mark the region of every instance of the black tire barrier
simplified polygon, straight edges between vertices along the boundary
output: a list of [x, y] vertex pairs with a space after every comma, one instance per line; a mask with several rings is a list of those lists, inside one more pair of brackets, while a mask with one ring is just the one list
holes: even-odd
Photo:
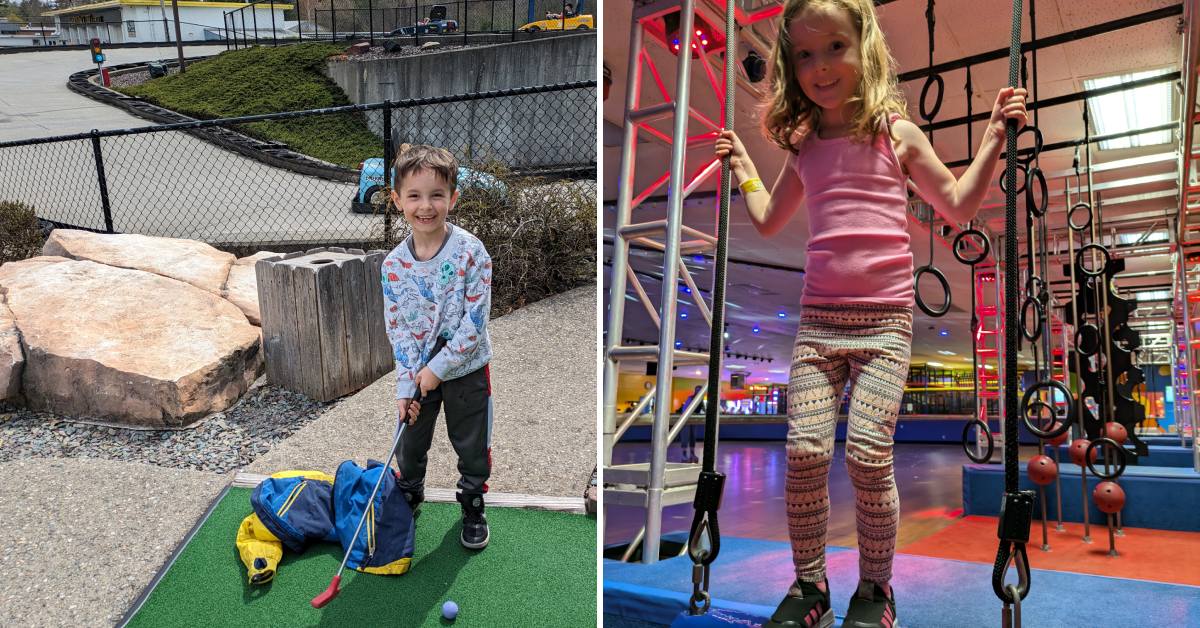
[[[1076, 253], [1075, 262], [1076, 266], [1085, 277], [1099, 277], [1105, 274], [1110, 258], [1108, 249], [1101, 245], [1096, 243], [1090, 243], [1080, 248]], [[1103, 259], [1103, 263], [1099, 265], [1097, 269], [1088, 269], [1083, 263], [1083, 255], [1090, 250], [1095, 250], [1101, 252]]]
[[[946, 278], [940, 270], [930, 264], [917, 268], [914, 274], [914, 292], [916, 304], [923, 312], [932, 317], [939, 317], [944, 315], [950, 310], [951, 304], [951, 296], [950, 287]], [[919, 287], [921, 276], [926, 273], [931, 274], [941, 285], [943, 292], [943, 302], [940, 308], [936, 309], [932, 309], [923, 300]]]
[[[1034, 167], [1028, 170], [1027, 179], [1028, 182], [1025, 189], [1026, 203], [1027, 210], [1035, 217], [1040, 218], [1044, 216], [1047, 209], [1049, 200], [1047, 182], [1044, 173], [1038, 167]], [[1035, 195], [1035, 188], [1041, 191]], [[1040, 199], [1035, 202], [1035, 198]]]
[[1043, 144], [1043, 136], [1040, 130], [1036, 126], [1030, 125], [1026, 125], [1017, 135], [1017, 139], [1019, 144], [1021, 136], [1028, 132], [1034, 133], [1034, 148], [1025, 158], [1021, 157], [1018, 150], [1017, 161], [1023, 166], [1028, 167], [1039, 155], [1042, 150]]
[[[920, 99], [920, 114], [922, 118], [928, 122], [932, 122], [939, 112], [943, 102], [944, 90], [944, 80], [940, 74], [933, 74], [928, 77], [922, 89]], [[927, 98], [930, 88], [936, 84], [937, 88], [935, 101], [931, 111], [927, 110], [926, 105]]]
[[[1078, 202], [1070, 208], [1067, 216], [1069, 227], [1076, 232], [1082, 232], [1090, 227], [1092, 219], [1092, 211], [1089, 203], [1083, 202]], [[1074, 218], [1078, 209], [1086, 210], [1086, 221], [1082, 223], [1077, 223]]]
[[[952, 248], [955, 259], [959, 262], [967, 265], [974, 266], [985, 260], [990, 253], [991, 244], [989, 239], [982, 231], [972, 228], [963, 231], [958, 234], [953, 241]], [[964, 256], [961, 251], [964, 243], [968, 237], [976, 237], [981, 243], [981, 251], [976, 257], [970, 258]]]
[[[1034, 293], [1028, 293], [1022, 305], [1021, 310], [1019, 327], [1022, 337], [1032, 342], [1036, 342], [1040, 337], [1044, 323], [1044, 309], [1042, 303], [1034, 295]], [[1032, 307], [1035, 314], [1034, 318], [1035, 324], [1032, 332], [1028, 331], [1028, 313]]]
[[[1084, 454], [1084, 461], [1089, 471], [1102, 480], [1115, 480], [1120, 477], [1127, 465], [1127, 455], [1125, 449], [1120, 446], [1116, 441], [1110, 438], [1105, 437], [1091, 441]], [[1117, 452], [1114, 471], [1110, 473], [1102, 473], [1095, 468], [1095, 464], [1091, 459], [1093, 449], [1099, 445], [1102, 445], [1110, 447]]]
[[[1056, 380], [1045, 380], [1036, 383], [1025, 391], [1020, 404], [1022, 419], [1029, 431], [1036, 436], [1043, 439], [1053, 438], [1065, 433], [1076, 419], [1074, 400], [1070, 391], [1065, 384]], [[1030, 415], [1030, 410], [1039, 404], [1045, 407], [1050, 405], [1035, 396], [1041, 389], [1053, 389], [1062, 393], [1066, 400], [1067, 411], [1065, 415], [1060, 417], [1055, 409], [1051, 405], [1050, 407], [1052, 420], [1060, 422], [1058, 426], [1050, 430], [1043, 430], [1032, 422]], [[1037, 404], [1031, 403], [1031, 399], [1036, 400]]]
[[[1026, 191], [1028, 180], [1028, 169], [1022, 164], [1017, 164], [1015, 167], [1016, 172], [1021, 173], [1021, 178], [1019, 176], [1020, 184], [1016, 191], [1016, 194], [1020, 194]], [[999, 179], [999, 186], [1003, 192], [1007, 193], [1006, 171], [1001, 171]]]
[[1094, 324], [1086, 323], [1079, 326], [1075, 334], [1075, 344], [1077, 352], [1082, 356], [1089, 357], [1096, 355], [1100, 349], [1101, 339], [1099, 330]]
[[[994, 452], [994, 439], [987, 424], [982, 420], [977, 417], [965, 423], [962, 435], [962, 445], [965, 453], [972, 462], [979, 463], [986, 463], [991, 457]], [[972, 426], [976, 426], [982, 433], [986, 435], [987, 445], [985, 454], [981, 456], [976, 456], [972, 449], [972, 444], [967, 437]]]

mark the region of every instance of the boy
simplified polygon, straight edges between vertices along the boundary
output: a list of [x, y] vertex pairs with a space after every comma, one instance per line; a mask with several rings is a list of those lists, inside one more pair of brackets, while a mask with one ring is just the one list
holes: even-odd
[[492, 262], [482, 243], [468, 232], [445, 221], [457, 200], [458, 163], [447, 150], [428, 146], [414, 146], [398, 155], [394, 163], [392, 199], [411, 227], [411, 234], [385, 258], [382, 275], [386, 327], [396, 361], [398, 417], [410, 423], [398, 447], [398, 484], [415, 512], [424, 498], [424, 479], [428, 453], [439, 408], [444, 403], [448, 435], [458, 457], [459, 480], [457, 497], [463, 511], [461, 542], [466, 548], [483, 549], [490, 539], [482, 501], [490, 471], [491, 393], [488, 366], [492, 353], [486, 327], [489, 316]]

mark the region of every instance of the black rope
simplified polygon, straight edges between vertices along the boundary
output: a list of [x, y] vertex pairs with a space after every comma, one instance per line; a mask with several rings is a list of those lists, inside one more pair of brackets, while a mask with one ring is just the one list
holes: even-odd
[[[698, 479], [694, 501], [694, 516], [689, 533], [688, 554], [693, 563], [693, 593], [689, 601], [689, 614], [698, 615], [708, 611], [711, 599], [708, 592], [710, 566], [720, 553], [720, 538], [718, 517], [725, 475], [715, 470], [717, 438], [719, 427], [721, 362], [723, 347], [725, 292], [728, 255], [729, 210], [732, 179], [730, 156], [726, 155], [722, 160], [714, 274], [712, 296], [709, 368], [702, 466]], [[734, 129], [736, 77], [734, 61], [736, 57], [735, 0], [726, 0], [726, 27], [724, 123], [726, 128]]]
[[[1020, 470], [1017, 420], [1013, 413], [1018, 411], [1017, 344], [1017, 288], [1018, 266], [1016, 200], [1017, 138], [1017, 121], [1006, 119], [1006, 185], [1004, 261], [1006, 281], [1005, 292], [1005, 370], [1004, 383], [1005, 407], [1009, 414], [1004, 422], [1004, 442], [1005, 490], [998, 533], [999, 543], [992, 579], [994, 592], [1006, 606], [1017, 601], [1004, 583], [1004, 576], [1011, 561], [1015, 560], [1020, 580], [1016, 589], [1018, 597], [1022, 599], [1028, 594], [1029, 572], [1025, 551], [1032, 519], [1033, 495], [1032, 491], [1019, 491], [1019, 476]], [[1015, 88], [1017, 84], [1021, 44], [1022, 0], [1013, 0], [1012, 24], [1010, 41], [1008, 86]]]

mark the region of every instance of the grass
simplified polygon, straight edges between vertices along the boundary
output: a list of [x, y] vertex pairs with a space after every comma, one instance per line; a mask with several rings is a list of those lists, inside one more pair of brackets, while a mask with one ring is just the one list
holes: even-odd
[[238, 524], [250, 511], [250, 489], [231, 488], [128, 625], [134, 628], [166, 626], [450, 626], [441, 616], [442, 603], [452, 599], [460, 606], [457, 628], [489, 626], [594, 626], [596, 621], [596, 520], [582, 515], [507, 508], [487, 508], [492, 537], [489, 546], [479, 553], [464, 549], [458, 540], [460, 511], [457, 504], [425, 503], [419, 521], [412, 570], [403, 576], [383, 576], [344, 571], [340, 595], [321, 611], [311, 608], [309, 600], [326, 589], [342, 558], [342, 548], [333, 544], [316, 544], [301, 555], [286, 550], [275, 579], [267, 585], [251, 587], [234, 545]]
[[[344, 51], [345, 45], [308, 43], [275, 47], [257, 47], [225, 52], [213, 58], [189, 64], [185, 73], [151, 80], [140, 85], [119, 89], [124, 93], [198, 119], [211, 119], [352, 105], [341, 89], [323, 73], [327, 57]], [[382, 155], [382, 139], [370, 132], [362, 113], [345, 113], [239, 125], [238, 130], [259, 139], [285, 143], [293, 150], [326, 161], [354, 169], [366, 158]]]

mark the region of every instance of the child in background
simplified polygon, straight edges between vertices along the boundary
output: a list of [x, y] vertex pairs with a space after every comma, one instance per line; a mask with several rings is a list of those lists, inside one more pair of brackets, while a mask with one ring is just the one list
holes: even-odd
[[906, 107], [871, 0], [785, 0], [773, 53], [771, 90], [764, 117], [764, 132], [773, 144], [791, 153], [769, 192], [739, 138], [731, 131], [722, 131], [716, 143], [716, 155], [729, 156], [753, 225], [764, 235], [776, 234], [806, 199], [810, 225], [801, 318], [793, 350], [789, 381], [786, 492], [789, 533], [797, 578], [768, 623], [767, 627], [826, 627], [834, 624], [824, 560], [829, 506], [828, 483], [839, 400], [848, 379], [851, 391], [845, 459], [856, 494], [860, 581], [842, 625], [848, 628], [895, 628], [898, 624], [891, 581], [899, 511], [893, 468], [893, 434], [909, 366], [912, 338], [913, 266], [907, 230], [906, 181], [910, 176], [922, 197], [952, 223], [966, 223], [974, 217], [992, 179], [1005, 139], [1006, 119], [1025, 124], [1024, 89], [1001, 88], [974, 161], [958, 180], [939, 159], [920, 128], [905, 118]]
[[483, 549], [490, 541], [483, 500], [491, 465], [491, 390], [488, 366], [492, 352], [486, 326], [490, 311], [492, 262], [482, 243], [468, 232], [445, 221], [457, 200], [458, 163], [447, 150], [428, 146], [415, 146], [401, 152], [395, 160], [392, 200], [402, 211], [412, 232], [383, 262], [382, 277], [387, 335], [393, 347], [396, 366], [398, 416], [409, 423], [398, 448], [398, 484], [415, 512], [424, 498], [424, 482], [427, 457], [439, 408], [444, 404], [448, 435], [458, 457], [459, 480], [457, 497], [463, 509], [461, 544], [472, 549]]

